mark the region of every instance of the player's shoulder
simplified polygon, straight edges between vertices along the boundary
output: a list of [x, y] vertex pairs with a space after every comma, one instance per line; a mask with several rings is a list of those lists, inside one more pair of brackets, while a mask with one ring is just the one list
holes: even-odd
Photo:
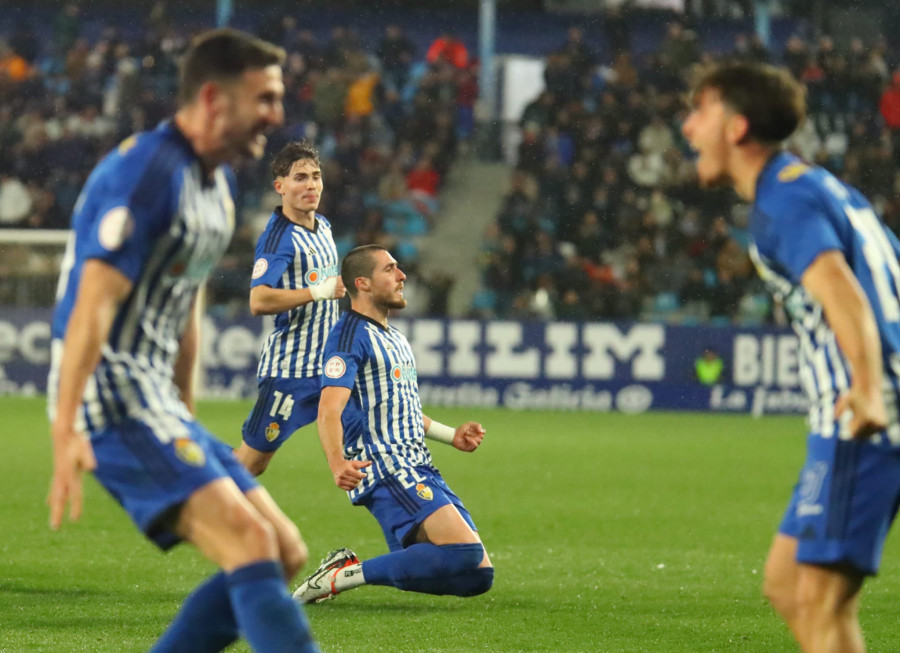
[[332, 229], [332, 225], [328, 219], [323, 215], [316, 213], [316, 218], [320, 225], [330, 230]]
[[339, 351], [349, 351], [353, 348], [355, 343], [360, 342], [364, 343], [368, 338], [367, 332], [370, 320], [356, 311], [350, 310], [342, 312], [337, 321], [329, 332], [328, 339], [329, 346]]
[[278, 251], [280, 246], [284, 243], [290, 243], [290, 236], [293, 230], [293, 223], [283, 215], [280, 207], [274, 209], [269, 218], [257, 241], [257, 250], [259, 254], [274, 253]]
[[815, 207], [824, 207], [822, 200], [827, 191], [828, 184], [840, 183], [822, 168], [807, 163], [795, 156], [787, 153], [780, 153], [765, 169], [757, 189], [756, 206], [765, 214], [772, 217], [793, 212], [801, 208], [806, 212]]
[[178, 169], [193, 162], [195, 157], [185, 138], [169, 123], [163, 123], [152, 131], [139, 132], [124, 139], [106, 156], [98, 167], [97, 174], [114, 182], [137, 183], [145, 177], [152, 177], [156, 180], [169, 177]]

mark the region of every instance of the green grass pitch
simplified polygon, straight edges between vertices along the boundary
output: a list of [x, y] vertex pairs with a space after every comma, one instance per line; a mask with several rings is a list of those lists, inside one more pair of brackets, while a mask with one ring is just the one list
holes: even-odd
[[[448, 424], [476, 418], [488, 428], [485, 443], [476, 454], [464, 454], [440, 445], [432, 446], [438, 466], [472, 512], [497, 570], [495, 586], [489, 594], [468, 600], [401, 593], [391, 588], [365, 587], [306, 610], [323, 651], [372, 652], [466, 651], [631, 652], [775, 652], [795, 650], [791, 637], [759, 595], [763, 560], [803, 456], [804, 423], [798, 418], [657, 414], [639, 415], [434, 409], [431, 414]], [[0, 464], [0, 651], [146, 651], [188, 594], [213, 568], [187, 546], [163, 556], [137, 533], [123, 513], [92, 479], [87, 481], [86, 510], [81, 522], [51, 534], [44, 502], [50, 471], [50, 447], [42, 400], [0, 398], [2, 457]], [[349, 546], [365, 559], [386, 551], [378, 526], [363, 508], [354, 508], [333, 484], [313, 428], [306, 428], [283, 448], [262, 480], [280, 504], [298, 524], [311, 550], [311, 567], [332, 547]], [[900, 552], [893, 536], [887, 545], [882, 573], [865, 588], [862, 620], [871, 651], [897, 651], [900, 604]], [[200, 404], [200, 419], [225, 440], [236, 444], [249, 402], [208, 402]]]

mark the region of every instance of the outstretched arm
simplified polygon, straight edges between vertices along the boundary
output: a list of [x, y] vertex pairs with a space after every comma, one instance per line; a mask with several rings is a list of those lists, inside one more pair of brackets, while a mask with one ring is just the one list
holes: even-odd
[[850, 390], [838, 399], [835, 413], [838, 417], [847, 410], [853, 411], [850, 427], [855, 438], [864, 439], [887, 427], [887, 418], [882, 391], [883, 377], [881, 343], [872, 307], [840, 251], [830, 250], [819, 255], [802, 275], [802, 284], [823, 307], [826, 319], [834, 332], [841, 350], [850, 364], [852, 372], [852, 382]]
[[80, 517], [83, 503], [81, 472], [95, 468], [96, 464], [91, 446], [85, 435], [76, 431], [76, 419], [89, 377], [93, 373], [101, 358], [101, 348], [107, 341], [118, 307], [131, 290], [132, 284], [119, 270], [101, 261], [92, 259], [84, 263], [76, 300], [67, 327], [60, 370], [58, 394], [55, 418], [51, 427], [54, 452], [54, 469], [49, 495], [47, 500], [50, 510], [50, 527], [55, 530], [60, 527], [65, 509], [68, 503], [70, 519], [74, 521]]
[[340, 420], [351, 393], [351, 389], [340, 386], [325, 386], [322, 391], [319, 406], [317, 424], [320, 441], [337, 486], [344, 490], [349, 491], [356, 487], [365, 476], [364, 468], [371, 465], [371, 461], [359, 461], [345, 459], [343, 451], [343, 426]]
[[423, 414], [423, 420], [426, 438], [446, 443], [464, 452], [471, 452], [478, 448], [483, 440], [485, 433], [485, 429], [481, 424], [474, 422], [467, 422], [455, 428], [440, 423]]

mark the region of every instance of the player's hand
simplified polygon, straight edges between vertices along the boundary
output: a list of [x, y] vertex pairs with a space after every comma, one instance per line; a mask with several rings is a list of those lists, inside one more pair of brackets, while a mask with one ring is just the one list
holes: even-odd
[[485, 433], [485, 429], [481, 424], [474, 422], [467, 422], [457, 427], [452, 444], [455, 448], [465, 452], [471, 452], [478, 448], [483, 440]]
[[76, 521], [80, 518], [83, 506], [82, 472], [96, 469], [96, 462], [90, 442], [82, 433], [76, 432], [72, 427], [54, 423], [53, 428], [54, 467], [50, 490], [47, 499], [47, 503], [50, 509], [50, 518], [49, 523], [52, 530], [59, 530], [67, 503], [69, 506], [69, 521]]
[[364, 468], [368, 467], [372, 464], [371, 461], [362, 461], [342, 459], [331, 466], [334, 480], [337, 486], [343, 490], [349, 491], [355, 488], [366, 475]]
[[321, 284], [310, 286], [310, 293], [314, 301], [323, 301], [342, 298], [346, 295], [346, 289], [340, 276], [333, 276], [325, 279]]
[[346, 288], [343, 282], [342, 277], [337, 276], [333, 295], [333, 299], [339, 299], [344, 297], [347, 293]]
[[850, 390], [839, 397], [835, 405], [835, 417], [839, 418], [848, 410], [851, 414], [849, 425], [853, 439], [863, 440], [887, 428], [887, 415], [882, 394], [879, 389], [869, 393], [864, 393], [852, 384]]

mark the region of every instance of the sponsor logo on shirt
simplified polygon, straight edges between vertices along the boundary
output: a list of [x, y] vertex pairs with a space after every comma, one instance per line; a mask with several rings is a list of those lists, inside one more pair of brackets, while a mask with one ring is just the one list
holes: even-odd
[[332, 276], [336, 276], [340, 273], [337, 265], [332, 265], [323, 267], [309, 269], [304, 276], [304, 280], [307, 286], [317, 285]]
[[404, 364], [395, 364], [390, 371], [390, 377], [395, 382], [405, 381], [412, 382], [417, 382], [417, 371], [414, 365]]

